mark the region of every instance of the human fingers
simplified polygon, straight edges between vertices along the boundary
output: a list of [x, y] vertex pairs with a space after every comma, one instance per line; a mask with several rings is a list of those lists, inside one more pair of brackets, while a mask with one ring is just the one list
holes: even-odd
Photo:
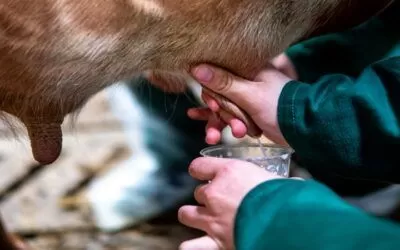
[[220, 109], [220, 105], [219, 105], [217, 100], [207, 93], [207, 91], [202, 91], [202, 95], [201, 96], [203, 100], [211, 111], [216, 112], [218, 112]]
[[[220, 118], [217, 126], [213, 120], [214, 126], [210, 123], [207, 127], [221, 128], [220, 131], [225, 128], [227, 124], [231, 127], [232, 133], [236, 138], [243, 138], [247, 133], [247, 128], [246, 124], [239, 119], [235, 117], [229, 113], [221, 109], [218, 113]], [[202, 107], [200, 108], [193, 108], [189, 109], [187, 113], [190, 118], [194, 120], [205, 121], [209, 121], [214, 114], [209, 108]], [[219, 142], [219, 138], [211, 139], [214, 135], [209, 135], [209, 140], [213, 141], [209, 144], [214, 144]]]
[[226, 127], [226, 123], [225, 123], [221, 120], [217, 114], [213, 114], [212, 117], [211, 115], [206, 126], [206, 142], [211, 145], [217, 144], [221, 139], [222, 135], [222, 130]]
[[[234, 165], [238, 163], [238, 160], [231, 159], [227, 158], [209, 157], [198, 157], [192, 161], [189, 167], [189, 173], [192, 177], [201, 181], [212, 181], [220, 170], [229, 166]], [[241, 165], [250, 163], [240, 161]]]
[[181, 243], [180, 247], [179, 245], [179, 250], [222, 250], [216, 240], [212, 239], [209, 235], [205, 236], [186, 241]]
[[236, 103], [240, 103], [243, 99], [243, 95], [247, 94], [252, 82], [242, 78], [236, 76], [225, 70], [209, 65], [202, 64], [193, 68], [191, 72], [194, 78], [198, 81], [205, 87], [214, 92], [229, 98], [231, 100]]
[[278, 70], [282, 72], [284, 74], [288, 76], [293, 79], [298, 79], [298, 75], [296, 71], [295, 67], [291, 60], [286, 53], [282, 53], [271, 60], [271, 64]]
[[221, 109], [219, 112], [219, 114], [220, 120], [221, 120], [226, 124], [228, 124], [231, 128], [232, 133], [234, 137], [238, 138], [242, 138], [247, 135], [248, 129], [245, 123], [231, 114]]
[[[223, 109], [243, 121], [247, 127], [247, 131], [250, 136], [256, 137], [260, 136], [262, 132], [252, 119], [251, 114], [253, 110], [257, 110], [261, 107], [254, 107], [253, 103], [248, 101], [254, 97], [254, 93], [259, 93], [261, 85], [255, 82], [251, 82], [245, 79], [236, 76], [222, 69], [216, 67], [205, 65], [199, 65], [192, 70], [195, 79], [201, 83], [203, 87], [202, 97], [211, 110], [217, 113], [219, 109]], [[210, 96], [206, 98], [207, 95]]]
[[186, 205], [181, 207], [178, 211], [178, 218], [179, 222], [186, 226], [196, 229], [201, 230], [205, 232], [209, 231], [208, 229], [208, 225], [211, 220], [211, 216], [205, 207], [189, 205]]
[[197, 202], [201, 205], [205, 205], [206, 201], [205, 195], [205, 191], [207, 188], [209, 184], [210, 183], [204, 183], [206, 184], [201, 184], [198, 186], [196, 188], [194, 192], [194, 197]]
[[187, 114], [189, 117], [190, 118], [194, 120], [207, 121], [208, 121], [210, 117], [214, 114], [209, 108], [203, 107], [199, 107], [201, 108], [192, 108], [188, 109]]

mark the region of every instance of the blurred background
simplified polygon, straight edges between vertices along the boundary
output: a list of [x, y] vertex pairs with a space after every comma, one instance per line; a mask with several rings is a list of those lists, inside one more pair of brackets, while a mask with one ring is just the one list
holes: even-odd
[[[204, 123], [190, 120], [186, 114], [187, 108], [201, 105], [199, 91], [192, 82], [186, 94], [167, 94], [152, 86], [141, 77], [128, 82], [120, 83], [99, 93], [88, 102], [77, 117], [67, 117], [63, 125], [64, 137], [62, 154], [54, 164], [44, 166], [39, 165], [33, 160], [24, 128], [15, 123], [14, 131], [9, 130], [8, 124], [0, 124], [0, 210], [7, 229], [23, 237], [33, 249], [50, 250], [75, 249], [176, 249], [180, 242], [200, 234], [178, 224], [176, 216], [180, 205], [192, 202], [192, 193], [197, 183], [187, 174], [187, 167], [194, 158], [199, 156], [199, 151], [207, 146], [204, 141], [205, 136]], [[227, 131], [224, 143], [241, 143], [250, 139], [237, 140], [231, 138]]]
[[[152, 249], [176, 249], [181, 241], [202, 235], [200, 233], [180, 225], [176, 219], [177, 210], [181, 204], [193, 203], [192, 193], [197, 183], [187, 174], [187, 167], [194, 158], [199, 156], [199, 151], [207, 146], [204, 141], [205, 136], [204, 123], [190, 120], [186, 114], [187, 108], [201, 105], [198, 86], [194, 83], [188, 83], [190, 89], [184, 94], [167, 94], [153, 87], [141, 77], [128, 82], [120, 83], [103, 91], [92, 98], [83, 109], [77, 118], [67, 117], [63, 125], [64, 137], [62, 156], [54, 163], [46, 166], [38, 165], [32, 158], [29, 145], [22, 128], [18, 128], [13, 132], [4, 124], [0, 124], [0, 208], [6, 228], [22, 237], [33, 249], [48, 250]], [[361, 186], [351, 181], [325, 178], [321, 178], [350, 202], [376, 215], [389, 217], [398, 221], [400, 208], [400, 189], [398, 185], [362, 185], [360, 190], [354, 188]], [[292, 175], [311, 179], [312, 175], [304, 168], [300, 168], [301, 162], [294, 157], [291, 168]], [[250, 138], [238, 140], [232, 138], [228, 129], [222, 142], [232, 144], [250, 142]], [[269, 141], [263, 137], [264, 143]]]

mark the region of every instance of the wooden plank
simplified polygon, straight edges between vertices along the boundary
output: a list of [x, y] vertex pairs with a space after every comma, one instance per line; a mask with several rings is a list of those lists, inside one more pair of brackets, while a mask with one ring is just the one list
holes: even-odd
[[35, 174], [31, 179], [25, 181], [24, 185], [4, 199], [0, 206], [5, 222], [10, 230], [20, 232], [56, 231], [77, 228], [86, 228], [91, 227], [91, 222], [80, 212], [63, 211], [59, 204], [59, 200], [71, 189], [78, 185], [87, 176], [88, 172], [94, 171], [104, 168], [104, 164], [116, 164], [112, 161], [116, 150], [126, 147], [125, 134], [118, 132], [112, 133], [103, 133], [88, 135], [80, 135], [78, 140], [76, 137], [65, 136], [65, 149], [63, 154], [58, 161]]
[[30, 151], [29, 145], [26, 141], [4, 140], [0, 140], [0, 200], [5, 196], [8, 191], [16, 181], [20, 179], [30, 171], [37, 163], [34, 161]]
[[[26, 240], [34, 250], [87, 250], [91, 249], [104, 250], [152, 249], [153, 250], [176, 249], [181, 241], [194, 237], [192, 232], [175, 221], [155, 226], [155, 231], [141, 228], [114, 234], [109, 234], [93, 231], [93, 223], [90, 216], [90, 211], [82, 210], [65, 210], [60, 206], [59, 202], [64, 196], [72, 191], [77, 192], [84, 190], [85, 182], [92, 176], [113, 167], [134, 152], [130, 152], [127, 143], [127, 136], [122, 129], [122, 125], [115, 115], [111, 112], [105, 91], [101, 92], [92, 98], [84, 107], [75, 121], [69, 115], [65, 120], [62, 127], [64, 134], [63, 150], [60, 158], [57, 162], [45, 167], [38, 166], [31, 155], [29, 142], [25, 136], [26, 132], [23, 126], [17, 122], [12, 123], [18, 135], [23, 136], [16, 142], [6, 122], [0, 120], [0, 209], [4, 222], [9, 230], [25, 235], [31, 235]], [[176, 220], [176, 212], [171, 216]]]

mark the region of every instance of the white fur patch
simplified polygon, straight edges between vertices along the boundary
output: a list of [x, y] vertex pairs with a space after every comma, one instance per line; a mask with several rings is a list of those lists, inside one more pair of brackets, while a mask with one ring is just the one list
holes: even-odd
[[164, 15], [164, 11], [163, 7], [154, 0], [130, 0], [131, 4], [138, 10], [142, 11], [149, 14], [156, 16], [161, 17]]
[[90, 59], [94, 59], [99, 56], [108, 52], [113, 51], [118, 44], [118, 36], [113, 35], [105, 36], [100, 36], [88, 33], [89, 32], [77, 32], [70, 36], [69, 43], [74, 50], [78, 53]]
[[79, 24], [79, 20], [75, 17], [75, 13], [66, 6], [63, 1], [58, 1], [55, 7], [58, 9], [58, 24], [62, 27], [65, 32], [65, 40], [67, 44], [65, 44], [66, 47], [79, 55], [82, 55], [90, 59], [94, 59], [99, 56], [105, 53], [113, 51], [117, 47], [119, 43], [120, 39], [119, 35], [115, 33], [114, 34], [100, 35], [92, 31], [82, 29]]

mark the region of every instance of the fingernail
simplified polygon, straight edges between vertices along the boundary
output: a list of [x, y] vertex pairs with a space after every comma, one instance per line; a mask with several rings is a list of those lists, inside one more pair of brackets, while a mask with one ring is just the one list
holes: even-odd
[[199, 81], [203, 83], [206, 83], [212, 80], [214, 73], [212, 69], [206, 66], [199, 66], [195, 68], [194, 69], [192, 72], [195, 78]]

